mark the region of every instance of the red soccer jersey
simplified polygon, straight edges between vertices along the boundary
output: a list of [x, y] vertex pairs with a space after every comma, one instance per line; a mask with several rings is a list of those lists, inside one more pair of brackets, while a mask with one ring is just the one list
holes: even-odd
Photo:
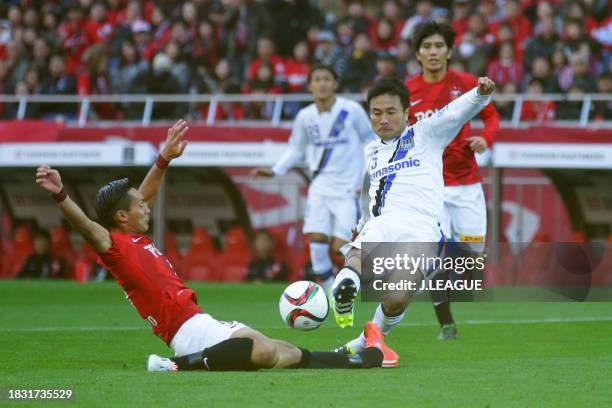
[[[449, 69], [441, 81], [434, 83], [426, 83], [420, 74], [406, 81], [406, 85], [409, 89], [411, 102], [409, 110], [409, 118], [411, 125], [419, 120], [432, 115], [437, 111], [461, 95], [477, 86], [477, 78], [470, 74]], [[473, 152], [470, 148], [467, 139], [470, 134], [470, 125], [468, 121], [454, 140], [447, 146], [443, 156], [443, 170], [445, 185], [449, 186], [456, 185], [467, 185], [482, 181]], [[494, 134], [499, 127], [499, 115], [491, 102], [483, 109], [479, 115], [483, 121], [485, 126], [482, 136], [486, 140], [489, 147], [493, 145]]]
[[106, 268], [111, 272], [143, 319], [147, 320], [152, 327], [153, 332], [163, 339], [168, 346], [174, 336], [183, 323], [194, 315], [202, 311], [198, 305], [196, 293], [185, 286], [181, 279], [177, 276], [171, 264], [147, 236], [139, 234], [114, 233], [110, 234], [113, 244], [111, 248], [100, 256]]

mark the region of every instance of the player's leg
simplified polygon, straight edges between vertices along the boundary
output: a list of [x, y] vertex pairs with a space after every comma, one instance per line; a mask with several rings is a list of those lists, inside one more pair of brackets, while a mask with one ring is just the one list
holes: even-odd
[[326, 293], [330, 292], [334, 277], [333, 270], [333, 263], [330, 254], [330, 247], [329, 238], [327, 235], [320, 233], [308, 233], [309, 241], [310, 257], [313, 273], [316, 277], [318, 283], [322, 286]]
[[247, 327], [243, 327], [233, 333], [229, 338], [202, 350], [168, 359], [157, 356], [149, 356], [148, 371], [185, 371], [196, 370], [219, 371], [253, 371], [262, 368], [366, 368], [381, 367], [383, 360], [382, 344], [367, 348], [356, 356], [341, 355], [331, 352], [312, 352], [306, 349], [299, 348], [285, 341], [271, 339], [256, 330]]
[[333, 282], [333, 265], [330, 253], [329, 237], [331, 233], [332, 225], [332, 215], [328, 208], [325, 197], [315, 194], [309, 194], [305, 214], [303, 232], [309, 235], [309, 246], [312, 269], [322, 287], [329, 293]]
[[352, 356], [338, 357], [338, 353], [328, 352], [313, 352], [306, 349], [296, 347], [290, 343], [281, 340], [271, 339], [257, 331], [249, 328], [245, 328], [240, 330], [233, 335], [237, 338], [248, 338], [253, 340], [252, 363], [263, 368], [363, 368], [380, 367], [382, 363], [382, 352], [378, 349], [366, 348], [363, 352], [356, 356]]
[[[449, 256], [464, 260], [473, 259], [471, 265], [479, 265], [476, 259], [484, 256], [484, 247], [487, 224], [487, 215], [486, 204], [481, 184], [477, 183], [469, 185], [445, 187], [445, 200], [448, 204], [451, 221], [450, 233], [452, 240], [447, 246]], [[441, 327], [438, 339], [445, 340], [457, 338], [457, 329], [450, 310], [449, 301], [436, 308]], [[467, 280], [474, 279], [482, 279], [482, 269], [477, 269], [463, 271], [455, 270], [459, 277]]]
[[[385, 292], [376, 310], [372, 321], [380, 328], [383, 336], [387, 336], [391, 331], [403, 318], [408, 304], [417, 290], [394, 290]], [[411, 285], [415, 288], [419, 288], [424, 277], [431, 278], [440, 271], [436, 269], [422, 266], [406, 270], [395, 270], [385, 279], [386, 283], [395, 284], [402, 283], [406, 285]], [[422, 255], [424, 259], [431, 258], [439, 259], [442, 253], [443, 239], [439, 242], [421, 243], [404, 243], [399, 246], [403, 251], [407, 251], [408, 259], [418, 258]], [[368, 338], [368, 332], [362, 332], [359, 337], [352, 340], [334, 351], [342, 353], [357, 353], [365, 348]], [[393, 367], [397, 365], [398, 359], [397, 353], [385, 346], [383, 367]], [[410, 270], [418, 271], [410, 274]]]
[[361, 242], [384, 242], [386, 234], [385, 231], [385, 220], [380, 217], [375, 217], [366, 222], [359, 234], [354, 241], [349, 243], [342, 248], [342, 251], [345, 256], [345, 263], [342, 269], [338, 273], [335, 278], [332, 288], [334, 308], [333, 308], [336, 322], [341, 328], [352, 327], [354, 320], [354, 301], [360, 289], [361, 271]]
[[[468, 268], [456, 266], [455, 271], [459, 278], [467, 281], [472, 280], [483, 280], [483, 270], [480, 266], [484, 266], [485, 247], [485, 243], [487, 224], [487, 212], [485, 198], [481, 183], [476, 183], [470, 185], [458, 186], [461, 192], [461, 196], [457, 201], [456, 219], [453, 223], [454, 250], [459, 258], [463, 259], [467, 265], [467, 260], [471, 260], [469, 263], [475, 267]], [[472, 299], [473, 293], [460, 293], [458, 297], [464, 300], [468, 300]]]
[[[389, 291], [385, 293], [381, 302], [376, 309], [372, 322], [378, 327], [380, 327], [380, 336], [376, 337], [364, 330], [360, 335], [335, 351], [342, 354], [353, 354], [362, 352], [367, 346], [369, 342], [373, 342], [384, 339], [391, 331], [404, 317], [405, 311], [412, 296], [416, 291], [403, 290], [401, 291]], [[386, 281], [395, 283], [401, 281], [412, 281], [417, 288], [422, 280], [422, 272], [414, 274], [395, 273]], [[385, 344], [382, 348], [383, 354], [383, 367], [394, 367], [398, 365], [399, 358], [397, 353], [387, 346]]]
[[[149, 371], [176, 371], [197, 370], [220, 371], [251, 371], [263, 368], [270, 368], [278, 366], [290, 367], [298, 364], [302, 355], [299, 349], [274, 341], [257, 331], [235, 322], [220, 322], [207, 315], [203, 314], [196, 316], [185, 323], [170, 344], [177, 356], [169, 359], [153, 356], [149, 356], [148, 367]], [[159, 365], [165, 364], [167, 369], [160, 369]]]
[[170, 346], [178, 357], [167, 359], [154, 355], [149, 356], [147, 363], [148, 371], [168, 371], [201, 369], [228, 370], [236, 369], [249, 370], [256, 369], [251, 360], [251, 353], [254, 341], [242, 339], [238, 340], [231, 338], [235, 333], [247, 327], [241, 323], [233, 321], [229, 322], [219, 321], [208, 314], [198, 313], [183, 323], [171, 341]]
[[361, 259], [361, 250], [356, 248], [352, 247], [347, 254], [344, 266], [337, 274], [333, 283], [332, 292], [333, 308], [336, 322], [341, 328], [352, 327], [354, 320], [354, 301], [360, 289]]
[[[372, 320], [381, 330], [383, 335], [387, 336], [391, 331], [403, 318], [407, 307], [411, 298], [416, 291], [401, 290], [389, 291], [385, 292], [380, 303], [376, 309]], [[409, 282], [413, 282], [414, 288], [419, 286], [423, 276], [422, 272], [411, 274], [404, 271], [395, 271], [384, 281], [393, 284]], [[349, 342], [342, 348], [335, 350], [350, 353], [356, 353], [362, 351], [366, 344], [366, 336], [363, 331], [359, 337]]]
[[332, 253], [341, 254], [341, 248], [351, 240], [352, 234], [352, 229], [358, 224], [360, 215], [359, 202], [356, 198], [333, 198], [329, 200], [329, 208], [333, 218], [333, 222], [331, 248]]
[[[449, 290], [431, 290], [430, 294], [436, 317], [440, 326], [440, 333], [437, 339], [444, 340], [456, 338], [456, 332], [455, 323], [451, 311], [450, 294]], [[440, 223], [444, 236], [452, 239], [452, 227], [453, 219], [457, 217], [455, 213], [456, 192], [451, 188], [445, 188], [444, 193], [444, 208], [443, 217]], [[441, 280], [445, 281], [449, 279], [448, 271], [442, 269], [434, 278], [434, 280]], [[446, 256], [452, 257], [457, 255], [453, 251], [455, 247], [451, 244], [447, 249]]]

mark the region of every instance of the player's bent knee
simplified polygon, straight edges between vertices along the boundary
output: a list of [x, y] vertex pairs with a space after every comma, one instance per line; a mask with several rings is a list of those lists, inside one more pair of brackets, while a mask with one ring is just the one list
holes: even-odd
[[279, 356], [277, 346], [273, 342], [266, 340], [261, 339], [257, 339], [254, 343], [252, 353], [252, 362], [259, 367], [268, 368], [272, 368], [277, 364]]
[[393, 315], [393, 316], [401, 314], [405, 310], [406, 306], [406, 302], [402, 299], [394, 297], [390, 297], [383, 301], [383, 310], [386, 315]]

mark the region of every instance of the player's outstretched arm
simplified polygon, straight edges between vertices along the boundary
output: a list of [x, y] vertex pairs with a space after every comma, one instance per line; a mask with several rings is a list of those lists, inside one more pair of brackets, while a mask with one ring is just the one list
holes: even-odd
[[466, 122], [470, 120], [475, 116], [490, 102], [490, 98], [495, 89], [495, 84], [491, 79], [484, 77], [478, 78], [478, 86], [450, 103], [443, 108], [437, 113], [426, 119], [419, 122], [422, 126], [423, 130], [437, 141], [441, 148], [445, 148], [455, 137]]
[[181, 156], [187, 146], [187, 142], [184, 137], [189, 128], [186, 121], [179, 119], [172, 127], [168, 129], [166, 142], [164, 147], [157, 159], [142, 182], [138, 190], [142, 193], [145, 201], [149, 207], [152, 207], [164, 177], [165, 171], [171, 160]]
[[293, 124], [292, 131], [288, 142], [289, 147], [283, 155], [272, 168], [266, 167], [259, 167], [254, 169], [249, 173], [253, 177], [272, 177], [285, 174], [292, 168], [301, 163], [304, 159], [306, 152], [306, 148], [308, 141], [302, 123], [303, 111], [300, 111], [297, 116]]
[[36, 183], [42, 188], [51, 194], [53, 198], [57, 201], [65, 217], [91, 246], [97, 253], [105, 253], [112, 245], [109, 231], [102, 226], [91, 220], [87, 216], [80, 208], [77, 204], [68, 197], [63, 186], [59, 172], [46, 165], [42, 165], [37, 169], [36, 176]]
[[289, 148], [272, 168], [268, 167], [258, 167], [252, 170], [249, 174], [253, 177], [266, 177], [271, 178], [277, 175], [284, 175], [292, 168], [299, 164], [303, 160], [305, 153], [305, 147], [295, 143], [292, 138], [289, 141]]
[[274, 171], [269, 167], [258, 167], [253, 169], [250, 173], [251, 177], [266, 177], [271, 178], [275, 176]]
[[484, 122], [484, 128], [480, 136], [472, 136], [467, 138], [468, 143], [471, 150], [477, 153], [482, 153], [493, 145], [495, 135], [499, 128], [500, 124], [500, 116], [493, 103], [489, 103], [479, 114], [480, 119]]

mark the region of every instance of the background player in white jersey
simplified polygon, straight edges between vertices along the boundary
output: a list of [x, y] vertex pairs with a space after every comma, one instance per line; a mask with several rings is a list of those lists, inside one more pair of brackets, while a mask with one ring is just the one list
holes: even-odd
[[314, 272], [328, 293], [333, 282], [333, 266], [330, 254], [330, 237], [332, 251], [336, 252], [351, 239], [351, 229], [359, 219], [359, 208], [357, 200], [364, 171], [363, 149], [365, 144], [376, 139], [365, 111], [357, 102], [334, 95], [338, 85], [336, 72], [329, 65], [315, 64], [309, 72], [308, 86], [316, 101], [300, 110], [295, 119], [289, 141], [289, 149], [272, 168], [255, 168], [252, 175], [270, 177], [285, 174], [288, 170], [306, 160], [311, 173], [311, 181], [309, 189], [303, 232], [309, 234], [311, 263]]
[[[489, 78], [479, 78], [478, 86], [455, 100], [432, 116], [409, 126], [409, 90], [396, 79], [383, 79], [375, 83], [368, 92], [367, 98], [372, 126], [379, 138], [366, 148], [366, 165], [370, 181], [369, 198], [369, 219], [364, 223], [355, 240], [346, 246], [347, 258], [344, 268], [337, 274], [333, 287], [334, 312], [340, 328], [353, 325], [354, 299], [360, 287], [361, 255], [361, 243], [398, 242], [419, 243], [417, 257], [424, 251], [426, 256], [438, 256], [440, 251], [439, 247], [443, 242], [443, 235], [438, 222], [443, 214], [444, 197], [443, 193], [442, 156], [444, 150], [466, 123], [488, 104], [495, 85]], [[375, 312], [374, 321], [382, 330], [385, 335], [402, 319], [412, 291], [400, 291], [386, 292], [381, 303]], [[391, 281], [400, 278], [419, 283], [425, 274], [432, 272], [420, 268], [421, 273], [409, 274], [393, 271]], [[351, 353], [362, 351], [365, 344], [363, 334], [339, 350]], [[383, 366], [396, 366], [398, 358], [397, 354], [385, 347]]]

